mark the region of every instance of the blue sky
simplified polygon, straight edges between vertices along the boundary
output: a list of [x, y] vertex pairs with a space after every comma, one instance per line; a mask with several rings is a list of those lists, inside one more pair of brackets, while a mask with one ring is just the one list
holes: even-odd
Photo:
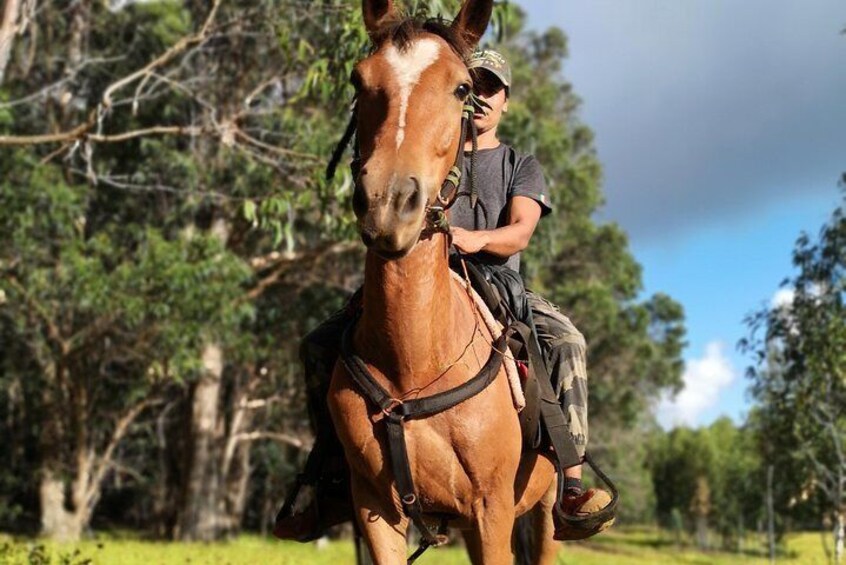
[[570, 55], [563, 72], [584, 101], [580, 116], [596, 133], [596, 143], [605, 173], [606, 204], [599, 219], [619, 222], [629, 233], [633, 252], [643, 266], [646, 293], [667, 292], [686, 307], [689, 346], [686, 350], [685, 391], [676, 399], [664, 399], [656, 408], [659, 421], [666, 427], [676, 424], [703, 425], [725, 413], [740, 422], [748, 406], [744, 371], [750, 360], [736, 350], [737, 341], [748, 333], [742, 318], [773, 299], [781, 280], [792, 272], [790, 257], [795, 239], [803, 229], [815, 234], [839, 202], [837, 179], [846, 169], [846, 36], [839, 33], [846, 25], [846, 3], [836, 0], [797, 2], [790, 0], [555, 0], [522, 0], [532, 28], [559, 26], [570, 36]]

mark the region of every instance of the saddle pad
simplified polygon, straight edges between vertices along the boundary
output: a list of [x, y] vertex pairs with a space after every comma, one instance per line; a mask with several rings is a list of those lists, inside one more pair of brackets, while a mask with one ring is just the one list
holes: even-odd
[[[478, 313], [493, 336], [500, 336], [504, 330], [502, 324], [496, 320], [483, 300], [479, 295], [472, 287], [469, 282], [454, 271], [450, 270], [451, 274], [456, 281], [467, 290], [474, 302]], [[506, 352], [503, 356], [503, 363], [512, 394], [513, 402], [516, 409], [519, 413], [525, 406], [526, 402], [514, 357], [510, 352]]]

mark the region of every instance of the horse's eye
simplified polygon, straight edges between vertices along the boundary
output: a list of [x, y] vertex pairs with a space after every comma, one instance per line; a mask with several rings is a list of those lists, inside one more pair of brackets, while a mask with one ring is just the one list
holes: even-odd
[[459, 85], [455, 91], [455, 96], [462, 101], [466, 99], [469, 95], [471, 91], [471, 85], [467, 83], [462, 83], [464, 84]]

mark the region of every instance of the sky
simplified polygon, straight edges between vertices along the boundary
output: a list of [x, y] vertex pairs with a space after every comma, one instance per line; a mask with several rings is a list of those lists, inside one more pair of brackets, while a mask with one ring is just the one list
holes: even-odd
[[815, 235], [841, 200], [836, 183], [846, 168], [846, 34], [846, 2], [839, 0], [555, 0], [521, 0], [532, 28], [560, 27], [568, 34], [570, 55], [563, 72], [583, 101], [580, 118], [595, 131], [599, 157], [604, 167], [605, 204], [597, 219], [618, 222], [629, 234], [632, 251], [644, 268], [645, 295], [665, 291], [685, 306], [688, 346], [685, 351], [685, 389], [675, 398], [663, 398], [655, 408], [662, 427], [707, 425], [724, 414], [741, 423], [750, 406], [744, 372], [752, 360], [737, 350], [737, 341], [749, 334], [743, 320], [749, 313], [779, 298], [779, 283], [792, 273], [791, 254], [795, 240], [803, 230]]

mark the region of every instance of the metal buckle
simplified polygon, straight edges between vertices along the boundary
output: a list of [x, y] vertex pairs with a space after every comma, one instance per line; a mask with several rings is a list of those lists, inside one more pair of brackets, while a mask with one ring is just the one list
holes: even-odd
[[382, 410], [382, 413], [387, 417], [394, 415], [394, 409], [403, 404], [402, 400], [394, 398], [391, 398], [391, 404]]

